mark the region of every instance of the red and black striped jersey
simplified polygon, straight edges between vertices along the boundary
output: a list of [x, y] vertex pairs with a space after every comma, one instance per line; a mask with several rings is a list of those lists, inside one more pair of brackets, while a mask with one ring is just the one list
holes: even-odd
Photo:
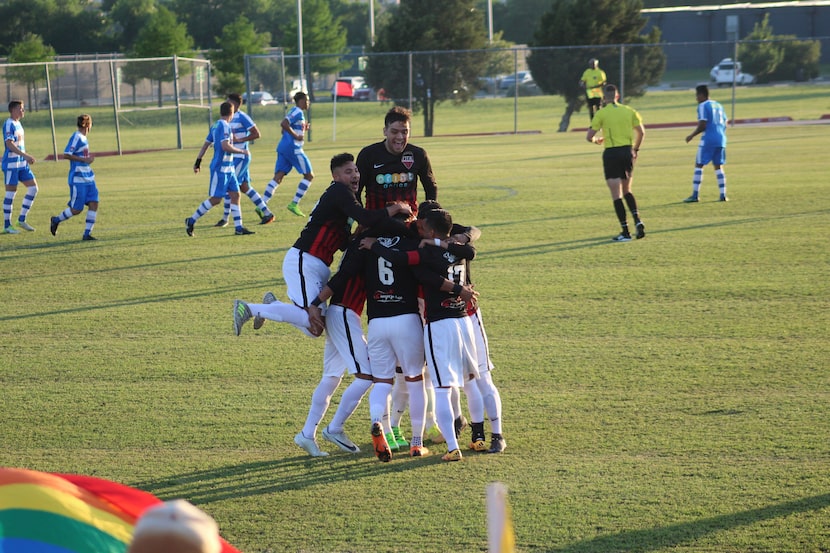
[[301, 251], [306, 252], [320, 259], [329, 266], [332, 262], [335, 252], [346, 248], [351, 230], [351, 219], [367, 227], [373, 226], [388, 216], [387, 209], [364, 209], [351, 189], [348, 185], [334, 181], [320, 197], [294, 246]]

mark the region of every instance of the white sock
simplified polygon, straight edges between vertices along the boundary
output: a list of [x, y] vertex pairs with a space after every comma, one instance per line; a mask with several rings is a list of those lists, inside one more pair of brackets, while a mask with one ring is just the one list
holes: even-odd
[[454, 424], [455, 417], [453, 410], [451, 398], [452, 392], [451, 388], [439, 388], [435, 390], [436, 399], [435, 413], [439, 427], [446, 441], [449, 452], [459, 448], [457, 439], [455, 435]]
[[307, 438], [311, 439], [315, 438], [317, 429], [327, 410], [332, 396], [339, 385], [341, 378], [337, 377], [328, 377], [324, 376], [316, 388], [312, 395], [309, 411], [305, 424], [302, 430], [303, 435]]
[[342, 432], [346, 422], [358, 407], [363, 397], [372, 385], [372, 381], [359, 378], [355, 378], [351, 384], [344, 390], [338, 407], [329, 425], [329, 429], [333, 432]]

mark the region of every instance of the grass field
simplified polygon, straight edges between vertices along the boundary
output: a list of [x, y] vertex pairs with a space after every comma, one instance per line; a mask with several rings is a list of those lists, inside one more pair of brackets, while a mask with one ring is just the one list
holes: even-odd
[[[527, 104], [520, 126], [542, 134], [463, 136], [498, 123], [510, 131], [513, 117], [500, 102], [441, 110], [433, 138], [412, 140], [428, 149], [439, 181], [439, 198], [459, 222], [478, 225], [483, 232], [473, 267], [501, 392], [508, 449], [501, 455], [466, 455], [462, 463], [446, 465], [436, 456], [379, 463], [371, 453], [365, 400], [346, 429], [365, 451], [356, 457], [334, 451], [328, 459], [310, 459], [292, 443], [320, 375], [322, 344], [278, 323], [234, 337], [231, 322], [232, 299], [258, 300], [266, 289], [284, 297], [280, 263], [305, 222], [284, 210], [298, 180], [291, 174], [274, 199], [278, 221], [266, 227], [255, 226], [251, 203], [242, 204], [246, 220], [258, 234], [242, 238], [210, 226], [220, 216], [215, 209], [198, 223], [195, 238], [185, 236], [183, 221], [206, 196], [207, 174], [194, 176], [190, 168], [205, 131], [193, 123], [187, 150], [97, 159], [94, 166], [102, 195], [96, 242], [81, 242], [82, 217], [66, 221], [52, 238], [47, 221], [66, 204], [66, 162], [35, 165], [41, 191], [29, 220], [37, 232], [0, 238], [0, 387], [0, 465], [95, 475], [144, 489], [164, 499], [186, 498], [216, 517], [225, 538], [245, 552], [486, 551], [485, 485], [496, 480], [508, 485], [519, 551], [543, 553], [674, 552], [830, 552], [829, 329], [830, 196], [826, 180], [830, 125], [732, 128], [727, 169], [730, 203], [718, 203], [714, 173], [707, 167], [699, 205], [679, 202], [690, 193], [694, 146], [683, 142], [688, 129], [648, 130], [633, 186], [648, 230], [647, 239], [619, 245], [608, 240], [619, 231], [601, 172], [600, 149], [585, 142], [582, 133], [555, 133], [562, 104], [519, 98]], [[326, 185], [329, 157], [379, 139], [385, 107], [361, 103], [338, 112], [336, 142], [323, 116], [307, 149], [318, 175], [304, 204], [307, 210]], [[826, 87], [741, 90], [740, 117], [788, 115], [808, 120], [830, 111]], [[694, 96], [686, 91], [655, 94], [636, 101], [647, 123], [694, 120]], [[273, 171], [276, 118], [257, 117], [266, 137], [254, 146], [254, 184], [261, 190]], [[28, 114], [27, 147], [39, 157], [48, 153], [49, 131]], [[100, 123], [90, 135], [93, 151], [105, 148], [111, 129]], [[135, 141], [150, 143], [153, 133], [139, 129]]]

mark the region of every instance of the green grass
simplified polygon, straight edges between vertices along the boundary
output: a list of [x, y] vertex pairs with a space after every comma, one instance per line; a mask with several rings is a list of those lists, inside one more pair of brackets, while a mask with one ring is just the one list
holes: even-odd
[[[191, 172], [194, 151], [100, 158], [94, 163], [102, 196], [96, 243], [81, 242], [82, 218], [63, 222], [56, 238], [48, 233], [48, 218], [66, 205], [65, 162], [35, 165], [41, 191], [30, 219], [36, 233], [0, 237], [0, 368], [0, 465], [96, 475], [145, 489], [165, 499], [185, 497], [216, 517], [227, 540], [247, 552], [486, 551], [485, 485], [500, 480], [509, 487], [519, 552], [825, 552], [830, 542], [830, 445], [828, 348], [830, 199], [825, 182], [830, 125], [730, 129], [728, 204], [717, 203], [714, 174], [706, 169], [701, 204], [687, 205], [695, 146], [684, 144], [685, 129], [648, 130], [633, 186], [648, 230], [647, 239], [619, 245], [608, 241], [618, 228], [601, 172], [600, 149], [585, 142], [582, 133], [553, 133], [562, 108], [554, 99], [526, 99], [529, 112], [521, 126], [543, 130], [539, 135], [454, 137], [509, 119], [498, 102], [442, 110], [435, 138], [414, 140], [429, 150], [439, 183], [439, 198], [459, 222], [482, 228], [474, 269], [503, 403], [508, 450], [500, 456], [466, 454], [464, 462], [447, 466], [436, 456], [379, 463], [370, 452], [366, 401], [346, 427], [365, 452], [356, 457], [335, 452], [327, 459], [310, 459], [293, 444], [321, 370], [322, 344], [278, 323], [232, 336], [231, 300], [256, 300], [268, 289], [285, 296], [279, 266], [304, 223], [281, 208], [295, 189], [296, 175], [290, 175], [274, 200], [279, 220], [246, 238], [210, 226], [220, 216], [214, 211], [201, 220], [192, 239], [185, 237], [183, 221], [204, 198], [208, 177]], [[305, 204], [309, 207], [327, 183], [327, 159], [380, 137], [384, 106], [363, 103], [338, 112], [338, 140], [319, 116], [308, 151], [318, 173]], [[740, 89], [747, 114], [789, 115], [830, 113], [827, 96], [812, 96], [821, 88]], [[647, 123], [693, 120], [693, 99], [687, 91], [650, 95], [637, 102]], [[254, 146], [254, 183], [261, 189], [273, 170], [276, 119], [258, 118], [266, 136]], [[26, 128], [29, 150], [42, 148], [42, 130]], [[93, 151], [108, 129], [102, 123], [91, 134]], [[245, 218], [252, 223], [252, 207], [244, 203]]]

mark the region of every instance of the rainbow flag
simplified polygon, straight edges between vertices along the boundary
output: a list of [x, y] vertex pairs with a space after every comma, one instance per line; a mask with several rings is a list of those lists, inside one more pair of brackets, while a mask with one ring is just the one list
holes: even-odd
[[[24, 469], [0, 468], [0, 553], [125, 553], [132, 538], [134, 526], [138, 518], [148, 507], [161, 503], [160, 499], [149, 493], [110, 481], [88, 476], [41, 472]], [[223, 540], [222, 553], [240, 553]]]

